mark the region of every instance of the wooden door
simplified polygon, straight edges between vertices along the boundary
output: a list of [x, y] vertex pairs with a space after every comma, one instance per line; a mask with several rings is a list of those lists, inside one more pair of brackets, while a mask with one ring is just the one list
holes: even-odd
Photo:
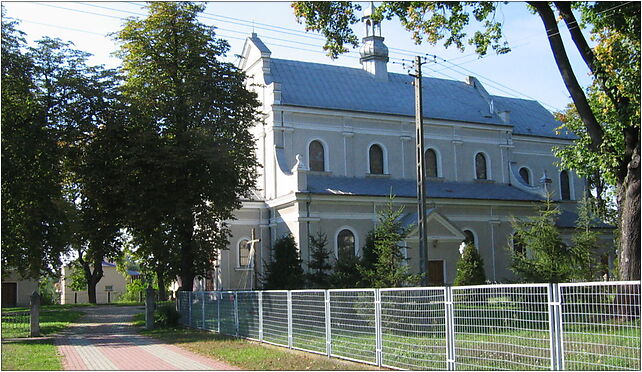
[[2, 290], [1, 307], [15, 307], [17, 302], [17, 283], [6, 282], [8, 283], [2, 283]]
[[444, 285], [444, 260], [428, 260], [428, 285], [433, 286], [440, 286]]

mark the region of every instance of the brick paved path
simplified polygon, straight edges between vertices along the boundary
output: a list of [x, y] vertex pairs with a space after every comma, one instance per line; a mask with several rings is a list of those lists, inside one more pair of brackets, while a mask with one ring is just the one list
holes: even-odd
[[100, 306], [82, 309], [87, 314], [77, 323], [71, 324], [56, 340], [59, 352], [64, 356], [63, 363], [64, 370], [237, 370], [238, 368], [199, 355], [145, 336], [136, 333], [135, 328], [129, 324], [133, 315], [142, 311], [140, 307], [120, 306]]

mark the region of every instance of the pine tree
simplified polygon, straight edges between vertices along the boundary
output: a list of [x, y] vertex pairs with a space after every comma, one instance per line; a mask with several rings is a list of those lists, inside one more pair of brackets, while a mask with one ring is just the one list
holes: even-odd
[[520, 242], [525, 249], [518, 251], [512, 250], [512, 269], [520, 279], [526, 282], [550, 282], [555, 283], [567, 281], [573, 277], [574, 265], [576, 257], [572, 249], [563, 243], [558, 230], [555, 225], [555, 220], [560, 212], [554, 205], [549, 196], [538, 209], [537, 214], [528, 220], [521, 221], [516, 219], [513, 223], [514, 232], [514, 239]]
[[592, 229], [592, 224], [595, 219], [593, 213], [593, 209], [589, 200], [586, 195], [578, 202], [578, 218], [576, 222], [576, 228], [575, 233], [572, 238], [572, 250], [576, 258], [575, 273], [575, 279], [582, 280], [592, 280], [597, 276], [598, 270], [597, 258], [598, 242], [598, 233]]
[[327, 235], [322, 233], [317, 233], [317, 235], [309, 237], [311, 253], [311, 260], [308, 266], [311, 272], [307, 274], [307, 280], [309, 288], [328, 288], [330, 284], [330, 275], [328, 272], [332, 267], [329, 262], [330, 253], [327, 248]]
[[469, 285], [475, 285], [484, 284], [486, 280], [483, 260], [474, 245], [468, 244], [462, 242], [460, 249], [461, 257], [457, 263], [457, 270], [454, 282], [454, 286]]
[[298, 289], [303, 287], [305, 283], [305, 275], [303, 271], [296, 243], [293, 236], [289, 234], [277, 240], [274, 245], [273, 250], [273, 258], [271, 262], [266, 265], [266, 273], [263, 282], [264, 289]]
[[378, 217], [379, 221], [373, 232], [374, 254], [376, 258], [372, 269], [359, 264], [358, 268], [363, 278], [363, 283], [373, 287], [397, 287], [417, 281], [416, 276], [409, 274], [408, 266], [403, 264], [404, 258], [402, 251], [403, 247], [399, 243], [404, 240], [409, 231], [407, 227], [402, 226], [399, 218], [403, 212], [403, 207], [396, 209], [392, 206], [393, 199], [392, 196], [386, 207], [379, 212]]

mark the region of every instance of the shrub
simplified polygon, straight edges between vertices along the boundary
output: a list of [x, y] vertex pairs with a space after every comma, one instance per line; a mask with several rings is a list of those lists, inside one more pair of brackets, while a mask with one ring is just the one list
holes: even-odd
[[277, 240], [274, 245], [274, 254], [273, 259], [270, 263], [266, 265], [266, 274], [264, 278], [263, 283], [265, 289], [295, 289], [302, 288], [305, 283], [305, 275], [301, 266], [301, 261], [294, 237], [290, 234], [283, 237]]
[[178, 326], [181, 315], [174, 307], [174, 304], [165, 304], [158, 306], [154, 313], [154, 322], [156, 326], [163, 327], [174, 327]]
[[315, 236], [310, 236], [309, 240], [311, 252], [311, 260], [308, 265], [311, 272], [306, 275], [308, 282], [308, 286], [311, 288], [328, 288], [330, 284], [330, 275], [328, 272], [332, 267], [329, 262], [330, 253], [327, 248], [327, 238], [326, 234], [319, 233]]
[[457, 263], [456, 272], [456, 276], [454, 282], [454, 286], [467, 285], [475, 285], [484, 284], [486, 280], [483, 262], [483, 260], [474, 245], [462, 242], [460, 249], [461, 257]]

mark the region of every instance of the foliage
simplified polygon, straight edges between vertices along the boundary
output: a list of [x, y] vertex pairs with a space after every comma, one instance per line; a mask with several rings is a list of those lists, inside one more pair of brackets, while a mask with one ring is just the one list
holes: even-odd
[[328, 288], [330, 284], [330, 275], [328, 272], [332, 267], [329, 261], [330, 253], [327, 247], [327, 234], [318, 233], [316, 236], [310, 236], [309, 241], [311, 252], [311, 260], [308, 266], [311, 271], [310, 273], [306, 274], [309, 288]]
[[68, 287], [74, 291], [82, 291], [87, 290], [87, 280], [84, 273], [84, 269], [82, 268], [81, 264], [75, 261], [69, 264], [68, 269], [69, 275], [64, 280], [69, 283]]
[[23, 33], [16, 28], [17, 22], [7, 17], [2, 6], [2, 82], [1, 86], [2, 98], [1, 144], [2, 170], [2, 213], [2, 273], [15, 268], [21, 276], [35, 278], [47, 273], [53, 273], [60, 265], [60, 256], [66, 252], [69, 238], [61, 187], [62, 175], [61, 165], [62, 153], [57, 145], [57, 135], [54, 127], [45, 119], [46, 97], [40, 94], [34, 74], [37, 66], [32, 55], [24, 52], [26, 45]]
[[50, 276], [40, 277], [38, 290], [40, 294], [41, 298], [41, 305], [51, 305], [59, 303], [59, 294], [56, 290], [54, 283], [58, 282], [58, 278]]
[[248, 129], [259, 120], [256, 109], [259, 105], [255, 94], [245, 88], [245, 74], [232, 65], [221, 61], [229, 47], [227, 42], [217, 38], [213, 27], [200, 23], [197, 19], [205, 5], [186, 2], [152, 2], [147, 5], [148, 15], [144, 20], [129, 18], [115, 37], [120, 46], [117, 55], [122, 58], [125, 77], [123, 92], [130, 111], [126, 128], [131, 142], [126, 146], [124, 188], [130, 191], [121, 193], [126, 205], [125, 216], [127, 223], [138, 242], [137, 254], [151, 259], [150, 269], [157, 273], [178, 273], [185, 290], [192, 290], [191, 284], [196, 276], [204, 276], [212, 269], [219, 250], [226, 249], [230, 232], [225, 221], [233, 218], [232, 212], [241, 206], [240, 197], [248, 196], [255, 183], [257, 162], [253, 154], [255, 144]]
[[398, 287], [412, 283], [417, 282], [417, 276], [409, 274], [408, 266], [404, 264], [404, 256], [402, 251], [404, 248], [399, 243], [405, 239], [409, 231], [407, 227], [402, 226], [400, 218], [403, 212], [403, 206], [397, 209], [393, 207], [393, 199], [392, 196], [386, 207], [378, 212], [378, 223], [375, 228], [373, 233], [374, 253], [376, 257], [373, 267], [371, 269], [359, 264], [359, 271], [363, 277], [363, 283], [370, 287], [379, 287], [383, 288], [392, 287]]
[[479, 253], [473, 244], [467, 244], [462, 242], [462, 246], [460, 248], [461, 258], [457, 261], [456, 274], [454, 281], [454, 286], [471, 285], [478, 285], [485, 284], [486, 279], [483, 260], [479, 254]]
[[129, 302], [133, 301], [135, 302], [139, 302], [141, 298], [141, 291], [143, 294], [143, 299], [145, 296], [145, 291], [147, 287], [147, 283], [140, 279], [136, 279], [126, 284], [125, 292], [121, 294], [119, 298], [119, 302]]
[[[414, 41], [419, 44], [425, 40], [433, 45], [444, 39], [445, 48], [453, 45], [464, 51], [466, 41], [470, 45], [474, 45], [479, 55], [485, 55], [489, 47], [499, 54], [510, 51], [506, 42], [501, 42], [502, 36], [501, 24], [494, 19], [497, 5], [492, 2], [403, 2], [385, 1], [373, 10], [372, 19], [377, 21], [397, 17], [402, 25], [411, 33]], [[306, 30], [320, 32], [327, 38], [323, 48], [333, 58], [348, 51], [346, 44], [352, 47], [358, 47], [358, 39], [351, 27], [362, 20], [354, 14], [363, 8], [357, 2], [293, 2], [292, 6], [299, 22], [305, 22]], [[471, 21], [471, 16], [481, 26], [470, 38], [465, 30]]]
[[355, 288], [359, 287], [362, 281], [362, 277], [358, 269], [360, 261], [358, 257], [348, 256], [337, 259], [334, 265], [333, 270], [329, 278], [329, 283], [332, 288]]
[[178, 326], [181, 315], [175, 308], [175, 305], [170, 303], [159, 306], [154, 312], [154, 324], [160, 327], [174, 327]]
[[575, 267], [575, 279], [589, 281], [597, 279], [598, 273], [604, 269], [598, 266], [598, 251], [600, 247], [598, 243], [598, 233], [591, 228], [597, 221], [592, 211], [591, 205], [586, 195], [580, 201], [578, 207], [578, 218], [576, 222], [576, 228], [572, 240], [571, 248], [577, 260], [577, 264]]
[[264, 289], [294, 289], [303, 288], [305, 281], [305, 276], [301, 264], [302, 263], [294, 237], [290, 234], [280, 238], [274, 243], [273, 250], [273, 259], [265, 266], [265, 276], [262, 281]]
[[537, 214], [528, 220], [514, 220], [512, 224], [515, 232], [513, 236], [515, 240], [520, 242], [524, 250], [514, 250], [509, 247], [512, 257], [511, 269], [522, 280], [526, 282], [548, 282], [553, 283], [566, 282], [573, 278], [577, 263], [580, 257], [562, 241], [560, 234], [555, 225], [556, 218], [560, 213], [549, 197], [538, 208]]

